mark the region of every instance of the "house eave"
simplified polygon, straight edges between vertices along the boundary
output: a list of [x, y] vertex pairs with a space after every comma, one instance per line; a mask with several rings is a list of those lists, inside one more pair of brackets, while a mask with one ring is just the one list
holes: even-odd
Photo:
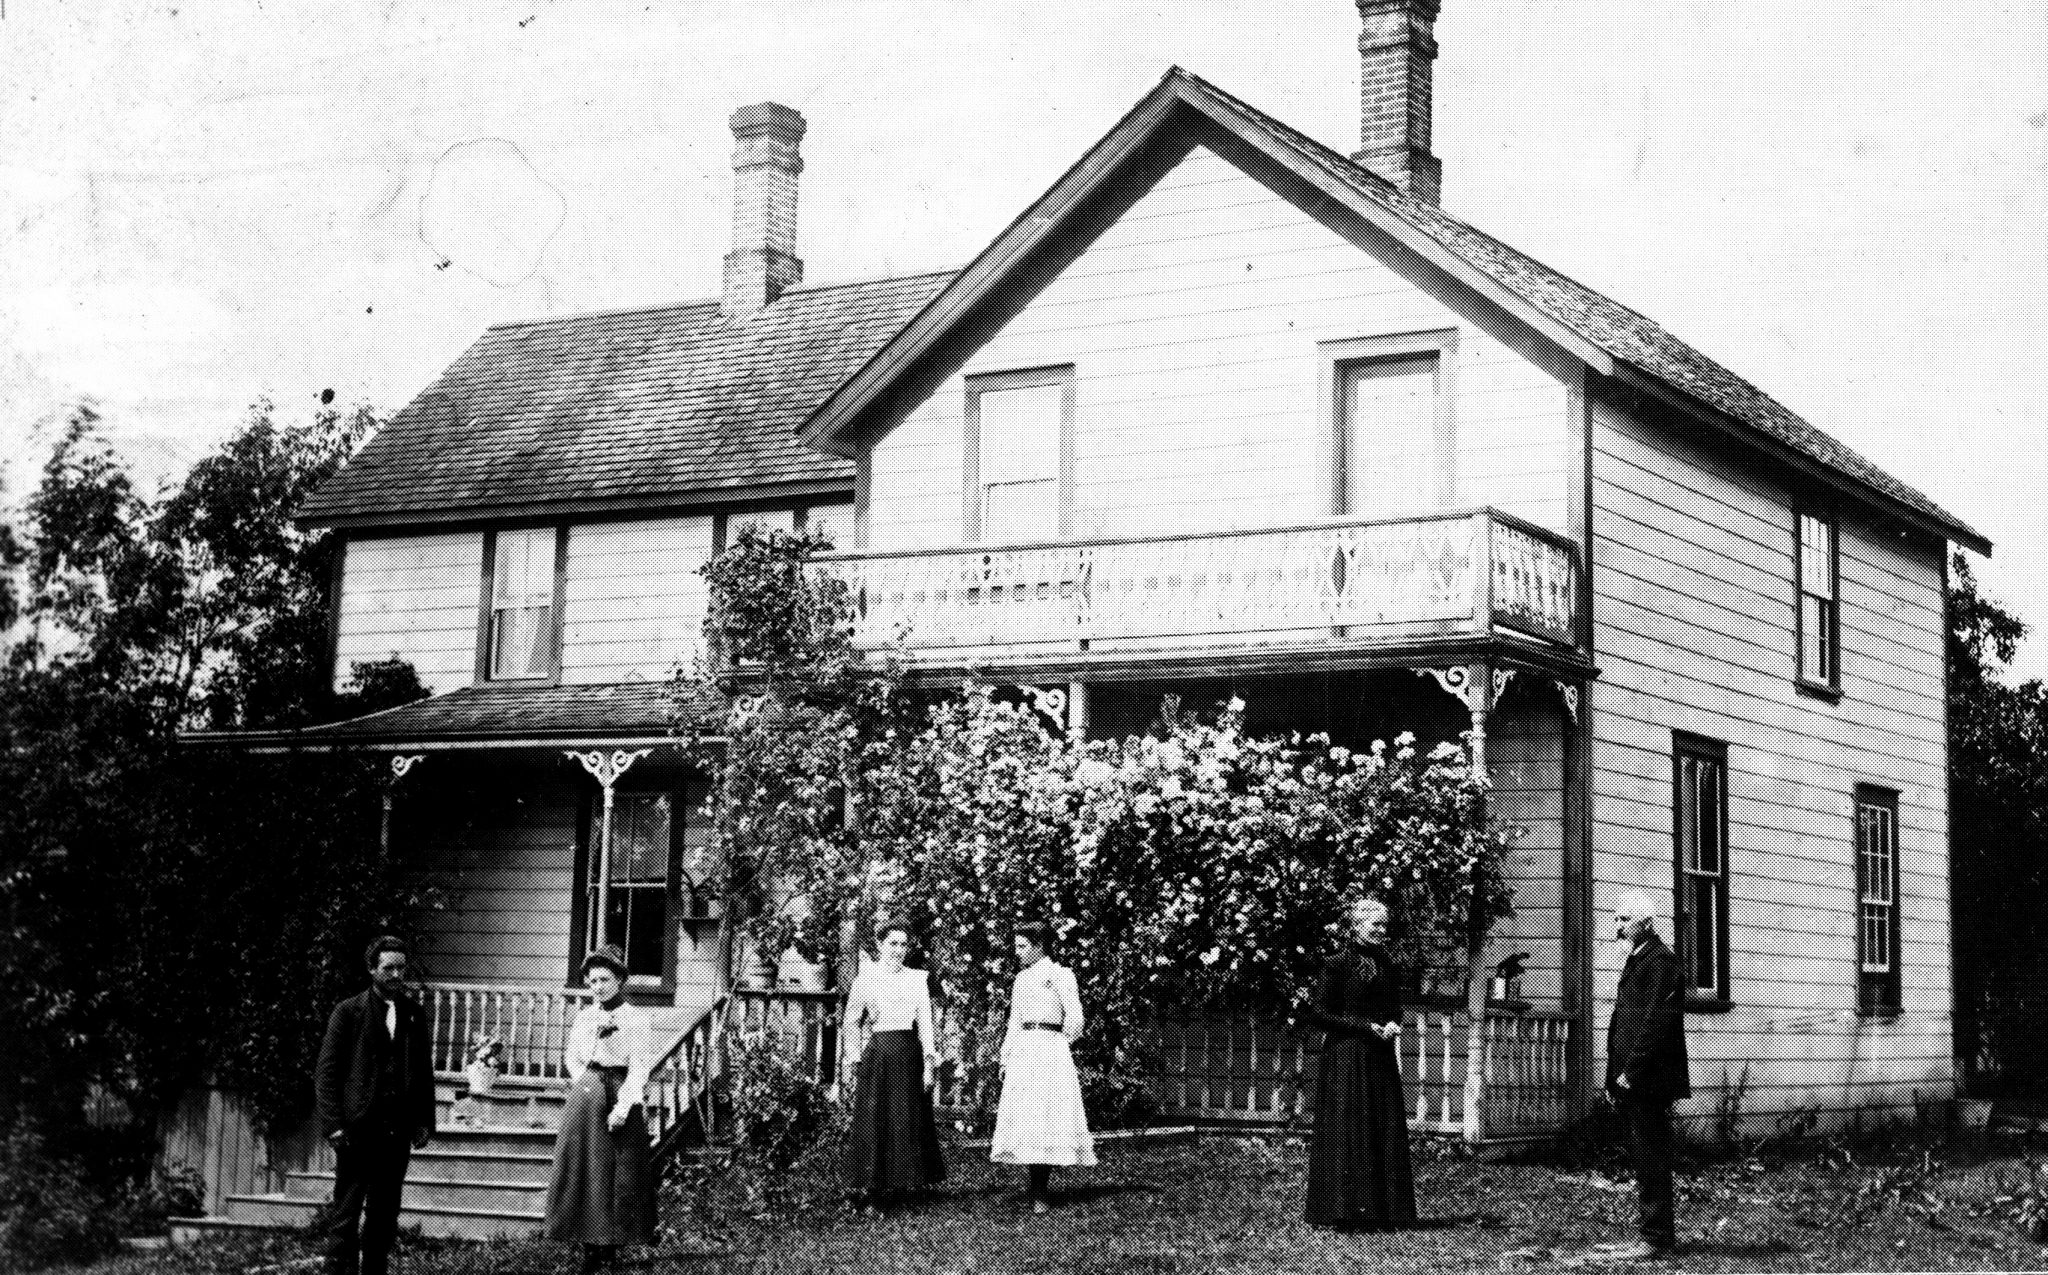
[[497, 736], [465, 735], [396, 734], [388, 737], [355, 737], [344, 739], [323, 736], [315, 729], [300, 731], [198, 731], [178, 733], [177, 744], [187, 748], [229, 750], [259, 755], [357, 753], [485, 751], [539, 751], [590, 748], [635, 748], [725, 743], [719, 735], [624, 734], [584, 731]]
[[852, 477], [806, 480], [606, 498], [496, 504], [470, 503], [331, 513], [315, 512], [296, 516], [295, 523], [306, 530], [395, 531], [427, 526], [445, 530], [522, 521], [577, 519], [596, 521], [700, 512], [712, 508], [741, 508], [806, 497], [832, 496], [851, 501], [855, 489]]
[[1960, 545], [1988, 558], [1993, 546], [1987, 538], [1961, 522], [1944, 519], [1909, 504], [1875, 486], [1842, 473], [1669, 384], [1658, 376], [1618, 362], [1610, 375], [1614, 383], [1649, 398], [1746, 447], [1756, 451], [1841, 494], [1873, 507], [1917, 530]]

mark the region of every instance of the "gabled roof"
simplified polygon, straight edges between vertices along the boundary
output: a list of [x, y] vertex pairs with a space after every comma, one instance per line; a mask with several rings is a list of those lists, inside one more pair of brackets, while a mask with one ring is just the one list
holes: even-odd
[[1261, 152], [1300, 179], [1538, 330], [1599, 373], [1675, 404], [1785, 460], [1880, 503], [1911, 521], [1985, 554], [1989, 541], [1929, 499], [1644, 316], [1527, 256], [1428, 203], [1407, 197], [1387, 180], [1177, 66], [1106, 135], [859, 370], [822, 401], [803, 427], [804, 441], [837, 454], [850, 455], [865, 412], [986, 296], [1029, 272], [1027, 264], [1083, 201], [1128, 169], [1152, 139], [1194, 113]]
[[821, 399], [927, 302], [950, 276], [949, 272], [791, 290], [749, 318], [726, 318], [715, 301], [495, 325], [369, 441], [343, 469], [309, 498], [297, 515], [308, 525], [368, 525], [658, 507], [776, 491], [850, 490], [852, 466], [803, 447], [796, 430]]
[[293, 731], [185, 732], [180, 739], [189, 745], [227, 744], [237, 748], [327, 750], [353, 748], [488, 746], [534, 747], [659, 742], [705, 730], [713, 724], [719, 711], [711, 696], [692, 687], [678, 694], [666, 681], [540, 686], [493, 684], [466, 687], [352, 719]]

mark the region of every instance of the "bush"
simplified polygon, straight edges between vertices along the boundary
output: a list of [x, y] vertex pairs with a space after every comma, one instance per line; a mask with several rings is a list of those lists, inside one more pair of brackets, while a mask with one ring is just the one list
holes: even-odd
[[1134, 1129], [1147, 1127], [1157, 1115], [1158, 1104], [1150, 1083], [1149, 1069], [1129, 1057], [1118, 1057], [1103, 1065], [1081, 1062], [1077, 1067], [1085, 1110], [1091, 1130]]
[[120, 1207], [121, 1229], [130, 1234], [147, 1234], [161, 1231], [168, 1218], [200, 1216], [205, 1212], [205, 1181], [197, 1170], [186, 1164], [180, 1162], [157, 1167], [148, 1179], [131, 1190]]
[[825, 1086], [806, 1071], [771, 1035], [751, 1034], [736, 1041], [730, 1050], [728, 1080], [733, 1121], [733, 1142], [737, 1151], [771, 1173], [785, 1173], [812, 1146], [828, 1121], [832, 1105]]
[[77, 1161], [51, 1153], [35, 1131], [24, 1124], [12, 1127], [0, 1141], [0, 1269], [33, 1270], [63, 1262], [88, 1263], [106, 1255], [119, 1247], [114, 1215]]

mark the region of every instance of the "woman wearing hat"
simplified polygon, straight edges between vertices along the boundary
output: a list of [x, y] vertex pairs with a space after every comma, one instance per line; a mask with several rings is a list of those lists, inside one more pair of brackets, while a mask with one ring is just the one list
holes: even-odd
[[581, 970], [593, 1000], [576, 1014], [564, 1051], [570, 1085], [555, 1144], [543, 1232], [549, 1238], [583, 1243], [583, 1271], [590, 1272], [611, 1263], [621, 1245], [649, 1245], [654, 1242], [655, 1186], [643, 1100], [651, 1063], [649, 1022], [645, 1009], [625, 1003], [626, 964], [620, 948], [607, 944], [584, 959]]

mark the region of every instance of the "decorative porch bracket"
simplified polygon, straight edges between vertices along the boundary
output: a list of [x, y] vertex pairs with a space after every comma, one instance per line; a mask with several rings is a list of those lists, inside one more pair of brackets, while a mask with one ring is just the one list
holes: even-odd
[[651, 752], [650, 747], [634, 750], [617, 749], [608, 754], [600, 750], [581, 751], [565, 749], [565, 755], [576, 760], [601, 786], [603, 794], [598, 869], [598, 909], [588, 946], [593, 951], [604, 945], [605, 929], [609, 916], [609, 890], [612, 842], [612, 823], [615, 784], [634, 763]]
[[388, 862], [390, 855], [391, 828], [394, 805], [394, 795], [397, 785], [417, 763], [424, 759], [424, 754], [395, 754], [389, 759], [390, 777], [384, 784], [381, 801], [380, 844], [380, 860]]
[[1568, 717], [1574, 727], [1578, 724], [1580, 689], [1578, 685], [1562, 680], [1556, 680], [1554, 684], [1559, 692]]
[[1048, 688], [1019, 684], [1016, 689], [1027, 698], [1035, 711], [1049, 722], [1052, 730], [1056, 734], [1064, 733], [1068, 725], [1069, 690], [1063, 687], [1052, 687]]

